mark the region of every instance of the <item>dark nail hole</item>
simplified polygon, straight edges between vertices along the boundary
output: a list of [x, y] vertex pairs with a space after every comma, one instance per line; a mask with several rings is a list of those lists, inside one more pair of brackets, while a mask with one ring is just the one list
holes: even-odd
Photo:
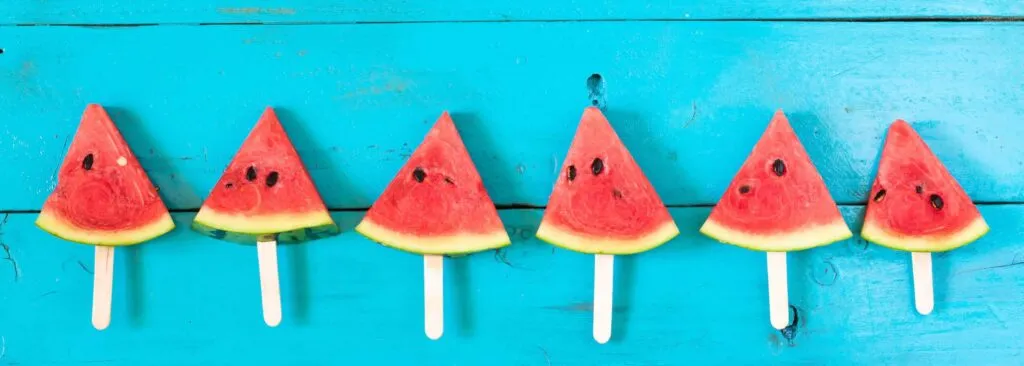
[[275, 171], [271, 171], [267, 176], [265, 182], [268, 187], [273, 187], [278, 181], [279, 177], [279, 173]]
[[787, 326], [780, 331], [784, 338], [791, 342], [795, 338], [799, 321], [799, 311], [795, 306], [791, 305], [789, 307], [792, 313], [792, 322]]
[[777, 159], [773, 162], [772, 167], [773, 171], [776, 175], [780, 177], [784, 175], [786, 171], [786, 168], [784, 163], [781, 159]]
[[923, 187], [921, 185], [917, 185], [915, 188], [915, 192], [918, 194], [922, 194], [923, 192]]
[[623, 195], [621, 191], [617, 189], [613, 189], [613, 196], [618, 199], [620, 199], [624, 196]]
[[603, 161], [599, 158], [595, 158], [592, 163], [591, 167], [593, 175], [599, 175], [603, 170], [604, 164], [603, 166]]
[[740, 194], [745, 194], [749, 193], [750, 189], [750, 187], [746, 185], [742, 185], [744, 186], [740, 186], [738, 190]]
[[570, 165], [567, 170], [567, 178], [569, 181], [573, 181], [576, 177], [577, 173], [577, 171], [574, 165]]
[[882, 189], [877, 192], [873, 198], [873, 201], [877, 203], [877, 202], [881, 202], [884, 198], [886, 194], [886, 189]]
[[599, 73], [594, 73], [588, 77], [586, 83], [587, 83], [587, 87], [592, 93], [599, 90], [601, 86], [603, 78]]
[[587, 77], [586, 84], [589, 94], [589, 98], [592, 105], [601, 108], [604, 101], [604, 88], [603, 77], [599, 74], [595, 73]]
[[422, 183], [426, 177], [426, 174], [421, 167], [416, 167], [413, 173], [413, 178], [418, 182]]
[[943, 200], [940, 196], [936, 194], [932, 194], [929, 198], [931, 204], [935, 209], [940, 210], [943, 208], [944, 204]]
[[452, 185], [456, 184], [455, 183], [452, 179], [452, 178], [448, 176], [444, 176], [444, 181], [449, 184]]
[[5, 51], [3, 48], [0, 48], [0, 54], [3, 54]]
[[246, 179], [251, 182], [257, 179], [257, 174], [256, 170], [254, 166], [251, 166], [247, 169], [246, 174]]
[[82, 167], [87, 171], [91, 170], [94, 163], [94, 155], [90, 153], [91, 154], [87, 154], [82, 163]]
[[229, 189], [233, 187], [233, 183], [226, 183], [224, 187]]

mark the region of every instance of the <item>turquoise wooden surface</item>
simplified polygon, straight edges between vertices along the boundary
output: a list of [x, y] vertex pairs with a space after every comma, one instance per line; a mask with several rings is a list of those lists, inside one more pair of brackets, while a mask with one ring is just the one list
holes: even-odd
[[[514, 245], [501, 252], [486, 252], [446, 261], [446, 334], [439, 342], [429, 341], [422, 332], [422, 262], [421, 257], [383, 248], [350, 231], [362, 214], [345, 212], [335, 216], [346, 233], [338, 237], [280, 249], [284, 320], [278, 328], [267, 328], [261, 321], [255, 248], [199, 237], [185, 228], [193, 214], [175, 214], [178, 230], [144, 245], [117, 249], [112, 326], [97, 333], [88, 322], [93, 248], [61, 241], [34, 228], [31, 215], [8, 215], [0, 237], [11, 259], [0, 262], [0, 363], [15, 365], [83, 364], [136, 365], [264, 364], [576, 365], [784, 364], [818, 365], [939, 364], [1017, 364], [1024, 326], [1023, 208], [1013, 205], [988, 205], [981, 208], [992, 227], [992, 234], [967, 247], [935, 257], [936, 311], [930, 316], [918, 316], [913, 308], [908, 254], [866, 244], [858, 238], [790, 255], [790, 301], [798, 310], [796, 330], [790, 340], [768, 324], [764, 254], [714, 242], [696, 233], [709, 208], [672, 209], [683, 234], [656, 250], [617, 260], [613, 341], [600, 346], [591, 339], [592, 256], [557, 249], [532, 238], [541, 216], [540, 210], [501, 210]], [[860, 207], [842, 207], [850, 226], [858, 231], [863, 211]]]
[[[1024, 201], [1024, 138], [1023, 74], [1017, 72], [1024, 59], [1024, 27], [1014, 23], [617, 23], [519, 23], [197, 27], [173, 26], [130, 28], [21, 27], [4, 29], [6, 52], [0, 56], [0, 120], [7, 122], [0, 136], [0, 154], [13, 164], [0, 210], [38, 209], [55, 182], [55, 171], [86, 102], [106, 104], [172, 209], [196, 209], [266, 105], [276, 106], [330, 208], [365, 208], [378, 195], [444, 108], [452, 112], [496, 204], [544, 205], [583, 108], [597, 99], [668, 205], [714, 204], [778, 107], [785, 110], [839, 203], [864, 203], [885, 128], [897, 117], [914, 123], [974, 199], [987, 202]], [[591, 91], [586, 80], [596, 72], [605, 84]]]
[[10, 24], [134, 24], [272, 22], [304, 23], [311, 22], [484, 21], [665, 19], [691, 20], [702, 19], [762, 19], [827, 18], [966, 17], [1003, 18], [1024, 16], [1024, 4], [1014, 0], [909, 0], [900, 1], [880, 0], [743, 0], [731, 1], [661, 0], [638, 2], [623, 0], [584, 1], [580, 0], [536, 0], [511, 2], [462, 0], [441, 2], [425, 0], [349, 0], [341, 1], [319, 0], [287, 1], [283, 0], [215, 1], [191, 0], [168, 1], [160, 0], [111, 0], [97, 1], [51, 0], [0, 1], [0, 22]]
[[[1019, 365], [1024, 328], [1024, 143], [1024, 100], [1022, 3], [1015, 1], [687, 1], [517, 2], [338, 1], [30, 1], [0, 1], [0, 154], [6, 167], [0, 208], [0, 365], [513, 365], [725, 365], [748, 364], [841, 365]], [[897, 118], [909, 119], [981, 207], [992, 232], [968, 247], [936, 256], [936, 311], [928, 317], [914, 313], [908, 255], [853, 240], [790, 255], [790, 299], [799, 316], [792, 332], [780, 333], [768, 324], [764, 254], [712, 242], [696, 232], [776, 108], [784, 109], [856, 233], [887, 123]], [[683, 234], [655, 251], [618, 259], [613, 341], [600, 346], [591, 339], [592, 256], [555, 249], [532, 237], [583, 106], [600, 104], [671, 209]], [[428, 341], [422, 331], [421, 258], [373, 244], [350, 230], [444, 108], [451, 112], [515, 243], [509, 249], [446, 260], [446, 335], [438, 342]], [[89, 324], [93, 248], [61, 241], [32, 226], [86, 102], [105, 104], [175, 214], [178, 229], [148, 244], [117, 250], [113, 325], [100, 333]], [[266, 104], [275, 106], [345, 234], [280, 250], [285, 323], [272, 330], [260, 318], [255, 249], [202, 237], [186, 229], [195, 211]], [[955, 21], [905, 22], [926, 17]], [[287, 23], [280, 25], [229, 25], [254, 22]]]

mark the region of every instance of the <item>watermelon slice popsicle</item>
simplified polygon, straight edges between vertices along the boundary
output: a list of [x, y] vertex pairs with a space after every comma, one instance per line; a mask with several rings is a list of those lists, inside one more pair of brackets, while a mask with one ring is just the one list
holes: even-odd
[[536, 235], [544, 241], [569, 250], [595, 255], [595, 267], [593, 336], [596, 341], [603, 344], [610, 340], [611, 333], [614, 255], [629, 255], [652, 249], [663, 244], [679, 234], [678, 229], [664, 204], [640, 168], [600, 110], [595, 107], [588, 107], [584, 111], [555, 185]]
[[767, 252], [767, 264], [770, 322], [774, 328], [782, 330], [789, 324], [789, 312], [786, 252], [803, 250], [825, 245], [852, 237], [852, 233], [843, 219], [823, 180], [796, 135], [782, 111], [778, 109], [762, 136], [699, 231], [704, 234], [725, 243], [755, 250]]
[[385, 246], [424, 256], [424, 323], [426, 336], [433, 340], [440, 339], [444, 329], [443, 304], [443, 256], [467, 254], [504, 247], [511, 243], [506, 231], [456, 128], [448, 113], [444, 112], [416, 149], [356, 227], [357, 232]]
[[876, 176], [867, 205], [865, 222], [860, 235], [866, 240], [893, 249], [911, 252], [916, 310], [923, 315], [931, 313], [934, 308], [933, 284], [930, 253], [953, 250], [974, 241], [988, 232], [989, 227], [970, 198], [927, 145], [908, 123], [897, 119], [889, 128]]
[[277, 243], [297, 243], [335, 235], [339, 232], [298, 154], [272, 108], [267, 107], [216, 184], [193, 220], [192, 228], [200, 233], [219, 239], [246, 244], [256, 244], [263, 318], [266, 324], [272, 327], [279, 325], [282, 319], [277, 254]]
[[89, 104], [84, 111], [77, 130], [58, 173], [58, 184], [45, 202], [36, 221], [37, 226], [54, 235], [72, 242], [95, 245], [95, 256], [92, 323], [97, 330], [108, 328], [111, 318], [114, 247], [139, 244], [167, 233], [175, 227], [167, 209], [152, 183], [103, 107], [97, 104]]

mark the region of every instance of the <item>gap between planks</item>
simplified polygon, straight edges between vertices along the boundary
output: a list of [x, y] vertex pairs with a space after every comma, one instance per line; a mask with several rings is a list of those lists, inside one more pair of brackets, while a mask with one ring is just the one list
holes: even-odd
[[202, 22], [130, 23], [61, 23], [57, 22], [41, 23], [0, 23], [0, 27], [74, 27], [97, 28], [125, 28], [167, 26], [300, 26], [323, 25], [392, 25], [415, 24], [466, 24], [489, 23], [610, 23], [633, 22], [678, 22], [701, 23], [768, 22], [838, 23], [971, 23], [994, 22], [1024, 22], [1024, 15], [1014, 15], [1010, 16], [916, 16], [878, 17], [781, 17], [777, 18], [765, 17], [743, 18], [616, 18], [594, 19], [495, 19], [401, 20], [388, 21], [382, 20], [347, 21], [278, 21]]

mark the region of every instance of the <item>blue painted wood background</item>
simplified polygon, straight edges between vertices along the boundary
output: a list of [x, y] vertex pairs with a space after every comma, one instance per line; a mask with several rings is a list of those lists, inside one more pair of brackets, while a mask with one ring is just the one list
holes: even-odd
[[[5, 162], [0, 207], [0, 365], [369, 365], [679, 365], [684, 364], [931, 365], [1018, 365], [1024, 357], [1024, 174], [1024, 25], [1024, 5], [1017, 1], [734, 1], [522, 1], [513, 6], [499, 2], [365, 1], [27, 1], [0, 1], [0, 157]], [[783, 335], [768, 325], [764, 254], [714, 243], [696, 232], [777, 107], [786, 111], [854, 231], [858, 231], [886, 126], [897, 117], [910, 120], [978, 204], [993, 230], [973, 245], [936, 256], [936, 312], [924, 318], [913, 311], [908, 255], [853, 240], [790, 255], [791, 300], [799, 317], [794, 332]], [[662, 248], [618, 260], [613, 342], [599, 346], [590, 337], [593, 257], [557, 249], [535, 240], [533, 234], [584, 105], [600, 104], [674, 214], [683, 234]], [[447, 260], [447, 334], [435, 343], [422, 333], [421, 259], [371, 243], [350, 231], [442, 110], [450, 110], [514, 241], [511, 248]], [[117, 251], [113, 325], [99, 333], [89, 326], [92, 250], [42, 233], [31, 224], [55, 181], [55, 173], [86, 102], [105, 104], [174, 213], [179, 229], [150, 243]], [[255, 249], [200, 237], [186, 228], [195, 211], [266, 104], [275, 106], [345, 234], [280, 250], [285, 322], [273, 330], [261, 324]], [[603, 83], [587, 83], [597, 73]]]

